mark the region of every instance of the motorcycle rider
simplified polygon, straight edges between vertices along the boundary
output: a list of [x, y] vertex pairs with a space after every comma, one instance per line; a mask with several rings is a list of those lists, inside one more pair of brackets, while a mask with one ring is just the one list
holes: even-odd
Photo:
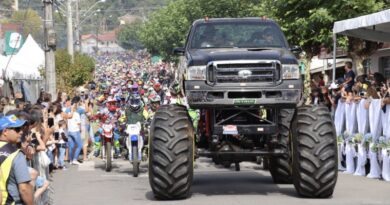
[[130, 97], [129, 103], [125, 110], [126, 120], [127, 124], [135, 124], [139, 121], [142, 125], [144, 121], [143, 108], [143, 104], [141, 99], [139, 95], [134, 95]]
[[165, 94], [163, 88], [162, 90], [162, 86], [159, 82], [155, 82], [153, 85], [154, 92], [155, 92], [159, 95], [160, 99], [165, 99]]
[[[111, 123], [117, 123], [120, 115], [119, 112], [120, 111], [116, 105], [116, 99], [111, 96], [107, 99], [106, 109], [105, 107], [100, 113], [102, 115], [101, 118], [101, 122], [108, 122], [105, 120], [107, 120]], [[115, 128], [113, 132], [114, 138], [114, 144], [115, 152], [114, 157], [116, 158], [120, 156], [120, 141], [119, 143], [120, 136], [118, 128], [117, 127], [119, 126], [114, 126]], [[97, 139], [99, 137], [95, 135], [95, 153], [98, 148], [100, 151], [101, 143], [96, 141], [96, 137]], [[100, 136], [99, 130], [97, 133]]]
[[153, 93], [149, 95], [149, 105], [147, 106], [145, 106], [145, 108], [143, 112], [144, 117], [146, 121], [151, 121], [153, 118], [155, 114], [155, 113], [159, 107], [161, 103], [161, 99], [159, 95], [157, 93]]
[[174, 104], [186, 106], [189, 115], [193, 123], [193, 126], [196, 134], [198, 124], [200, 118], [200, 114], [199, 110], [197, 110], [189, 108], [186, 98], [183, 96], [180, 84], [178, 81], [174, 81], [171, 85], [169, 89], [170, 94], [171, 96], [169, 100], [169, 104]]

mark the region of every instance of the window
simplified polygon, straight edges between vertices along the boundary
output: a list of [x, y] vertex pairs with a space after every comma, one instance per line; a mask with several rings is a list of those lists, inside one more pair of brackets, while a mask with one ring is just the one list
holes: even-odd
[[191, 48], [195, 48], [198, 49], [235, 47], [242, 48], [254, 48], [271, 47], [282, 48], [287, 46], [282, 32], [275, 24], [263, 22], [217, 22], [213, 23], [205, 23], [196, 26], [191, 43]]
[[390, 78], [390, 56], [387, 56], [379, 58], [379, 70], [385, 77], [386, 78]]
[[371, 69], [371, 59], [365, 59], [363, 62], [363, 68], [364, 74], [368, 74], [370, 69]]

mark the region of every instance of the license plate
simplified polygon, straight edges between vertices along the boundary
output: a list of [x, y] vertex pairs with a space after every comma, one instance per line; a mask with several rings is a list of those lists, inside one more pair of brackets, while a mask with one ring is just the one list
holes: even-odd
[[227, 125], [223, 126], [223, 134], [230, 135], [237, 135], [238, 133], [237, 126], [233, 125]]
[[256, 103], [256, 99], [235, 99], [234, 101], [233, 99], [233, 104], [238, 105], [252, 105]]

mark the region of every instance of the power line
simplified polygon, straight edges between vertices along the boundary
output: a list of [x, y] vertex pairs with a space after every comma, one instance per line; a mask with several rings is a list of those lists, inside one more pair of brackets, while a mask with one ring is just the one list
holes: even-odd
[[[157, 10], [163, 7], [159, 7], [157, 6], [155, 7], [139, 7], [124, 9], [112, 9], [102, 10], [100, 11], [109, 12], [125, 11], [133, 11], [148, 10]], [[83, 12], [87, 10], [85, 10], [80, 10], [80, 12]]]

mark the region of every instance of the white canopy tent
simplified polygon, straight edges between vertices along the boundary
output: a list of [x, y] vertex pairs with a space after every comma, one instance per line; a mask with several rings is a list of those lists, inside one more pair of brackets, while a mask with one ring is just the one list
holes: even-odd
[[336, 39], [337, 34], [345, 35], [363, 39], [372, 41], [381, 42], [390, 42], [390, 9], [367, 15], [335, 22], [334, 24], [333, 31], [333, 81], [335, 80], [336, 58], [336, 49], [337, 43], [336, 45], [337, 37]]
[[2, 95], [9, 96], [17, 92], [23, 93], [25, 100], [35, 103], [39, 96], [40, 89], [42, 85], [42, 78], [40, 74], [39, 69], [45, 65], [45, 55], [43, 50], [39, 46], [33, 38], [29, 35], [17, 54], [10, 56], [0, 56], [0, 72], [1, 76], [5, 75], [6, 82], [2, 88]]
[[8, 79], [20, 78], [25, 79], [40, 79], [41, 77], [39, 72], [39, 68], [44, 65], [45, 59], [44, 51], [42, 50], [33, 38], [29, 35], [21, 48], [17, 54], [12, 56], [0, 56], [0, 67], [3, 72], [1, 73], [5, 73], [5, 77]]

